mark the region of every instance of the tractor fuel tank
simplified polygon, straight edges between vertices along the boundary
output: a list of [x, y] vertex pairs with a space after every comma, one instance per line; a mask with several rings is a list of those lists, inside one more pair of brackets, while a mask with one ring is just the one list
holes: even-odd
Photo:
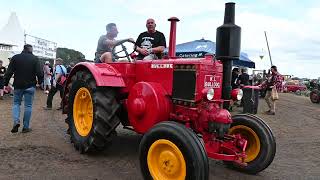
[[168, 120], [172, 107], [171, 99], [169, 98], [168, 94], [161, 84], [152, 82], [139, 82], [134, 85], [131, 89], [128, 98], [127, 103], [128, 115], [131, 126], [132, 125], [136, 132], [140, 133], [144, 133], [150, 129], [154, 125], [162, 121]]

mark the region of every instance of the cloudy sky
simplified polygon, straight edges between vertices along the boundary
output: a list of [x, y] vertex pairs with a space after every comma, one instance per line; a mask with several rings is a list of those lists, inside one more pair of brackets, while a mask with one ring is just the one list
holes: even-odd
[[[168, 44], [169, 36], [169, 24], [167, 19], [172, 16], [176, 16], [181, 20], [178, 25], [177, 36], [177, 44], [203, 38], [215, 41], [216, 28], [223, 23], [224, 5], [227, 1], [219, 0], [163, 0], [159, 1], [147, 0], [82, 0], [72, 1], [56, 0], [52, 1], [32, 0], [0, 0], [0, 28], [6, 24], [11, 12], [16, 12], [22, 26], [26, 33], [52, 41], [57, 42], [59, 47], [71, 48], [82, 52], [88, 60], [93, 58], [99, 36], [105, 33], [105, 25], [110, 22], [116, 22], [119, 30], [118, 38], [124, 38], [131, 37], [136, 39], [139, 34], [146, 30], [145, 23], [147, 18], [155, 18], [157, 25], [157, 29], [165, 34]], [[294, 0], [259, 0], [255, 1], [239, 0], [236, 4], [236, 24], [242, 27], [242, 39], [241, 50], [247, 53], [256, 64], [256, 69], [265, 69], [270, 67], [270, 63], [264, 33], [267, 32], [273, 64], [277, 65], [281, 74], [291, 74], [296, 76], [313, 78], [320, 77], [320, 2], [315, 0], [306, 0], [302, 1]], [[262, 53], [265, 58], [260, 59]]]

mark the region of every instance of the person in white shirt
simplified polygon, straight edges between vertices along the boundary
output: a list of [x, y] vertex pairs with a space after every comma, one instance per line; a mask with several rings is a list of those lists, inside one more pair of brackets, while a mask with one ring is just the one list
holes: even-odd
[[[57, 92], [58, 91], [60, 92], [60, 96], [62, 100], [64, 88], [64, 83], [66, 79], [67, 71], [67, 70], [63, 64], [63, 60], [61, 58], [57, 58], [56, 61], [55, 69], [54, 73], [54, 77], [51, 90], [49, 92], [47, 100], [47, 105], [43, 108], [46, 110], [51, 110], [52, 108], [52, 101], [54, 96]], [[62, 109], [61, 103], [60, 102], [60, 107], [56, 109], [58, 110]]]

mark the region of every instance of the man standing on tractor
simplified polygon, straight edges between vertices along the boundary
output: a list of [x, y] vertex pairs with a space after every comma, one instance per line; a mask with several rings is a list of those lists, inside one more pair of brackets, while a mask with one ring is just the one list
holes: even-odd
[[163, 33], [155, 30], [156, 24], [155, 25], [155, 20], [150, 18], [151, 19], [148, 19], [146, 23], [147, 31], [140, 34], [136, 42], [136, 50], [139, 54], [138, 53], [137, 59], [143, 60], [142, 59], [146, 60], [157, 59], [161, 59], [162, 57], [162, 53], [166, 47], [166, 41], [165, 37]]
[[[112, 55], [111, 51], [115, 44], [123, 40], [115, 40], [115, 39], [117, 36], [118, 32], [117, 27], [115, 23], [110, 23], [106, 25], [106, 29], [107, 33], [108, 34], [100, 36], [99, 40], [98, 41], [97, 49], [95, 55], [95, 63], [110, 63], [114, 61]], [[135, 41], [131, 38], [128, 38], [132, 41]]]

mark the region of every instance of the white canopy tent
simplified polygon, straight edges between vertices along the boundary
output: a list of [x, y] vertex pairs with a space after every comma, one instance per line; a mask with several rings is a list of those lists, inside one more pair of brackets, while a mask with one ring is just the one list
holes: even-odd
[[25, 34], [23, 29], [21, 26], [17, 16], [15, 12], [11, 13], [11, 14], [7, 23], [0, 31], [0, 44], [1, 46], [6, 48], [1, 48], [0, 51], [0, 57], [4, 62], [4, 66], [5, 66], [9, 63], [8, 58], [18, 53], [22, 50], [24, 43], [24, 34]]

